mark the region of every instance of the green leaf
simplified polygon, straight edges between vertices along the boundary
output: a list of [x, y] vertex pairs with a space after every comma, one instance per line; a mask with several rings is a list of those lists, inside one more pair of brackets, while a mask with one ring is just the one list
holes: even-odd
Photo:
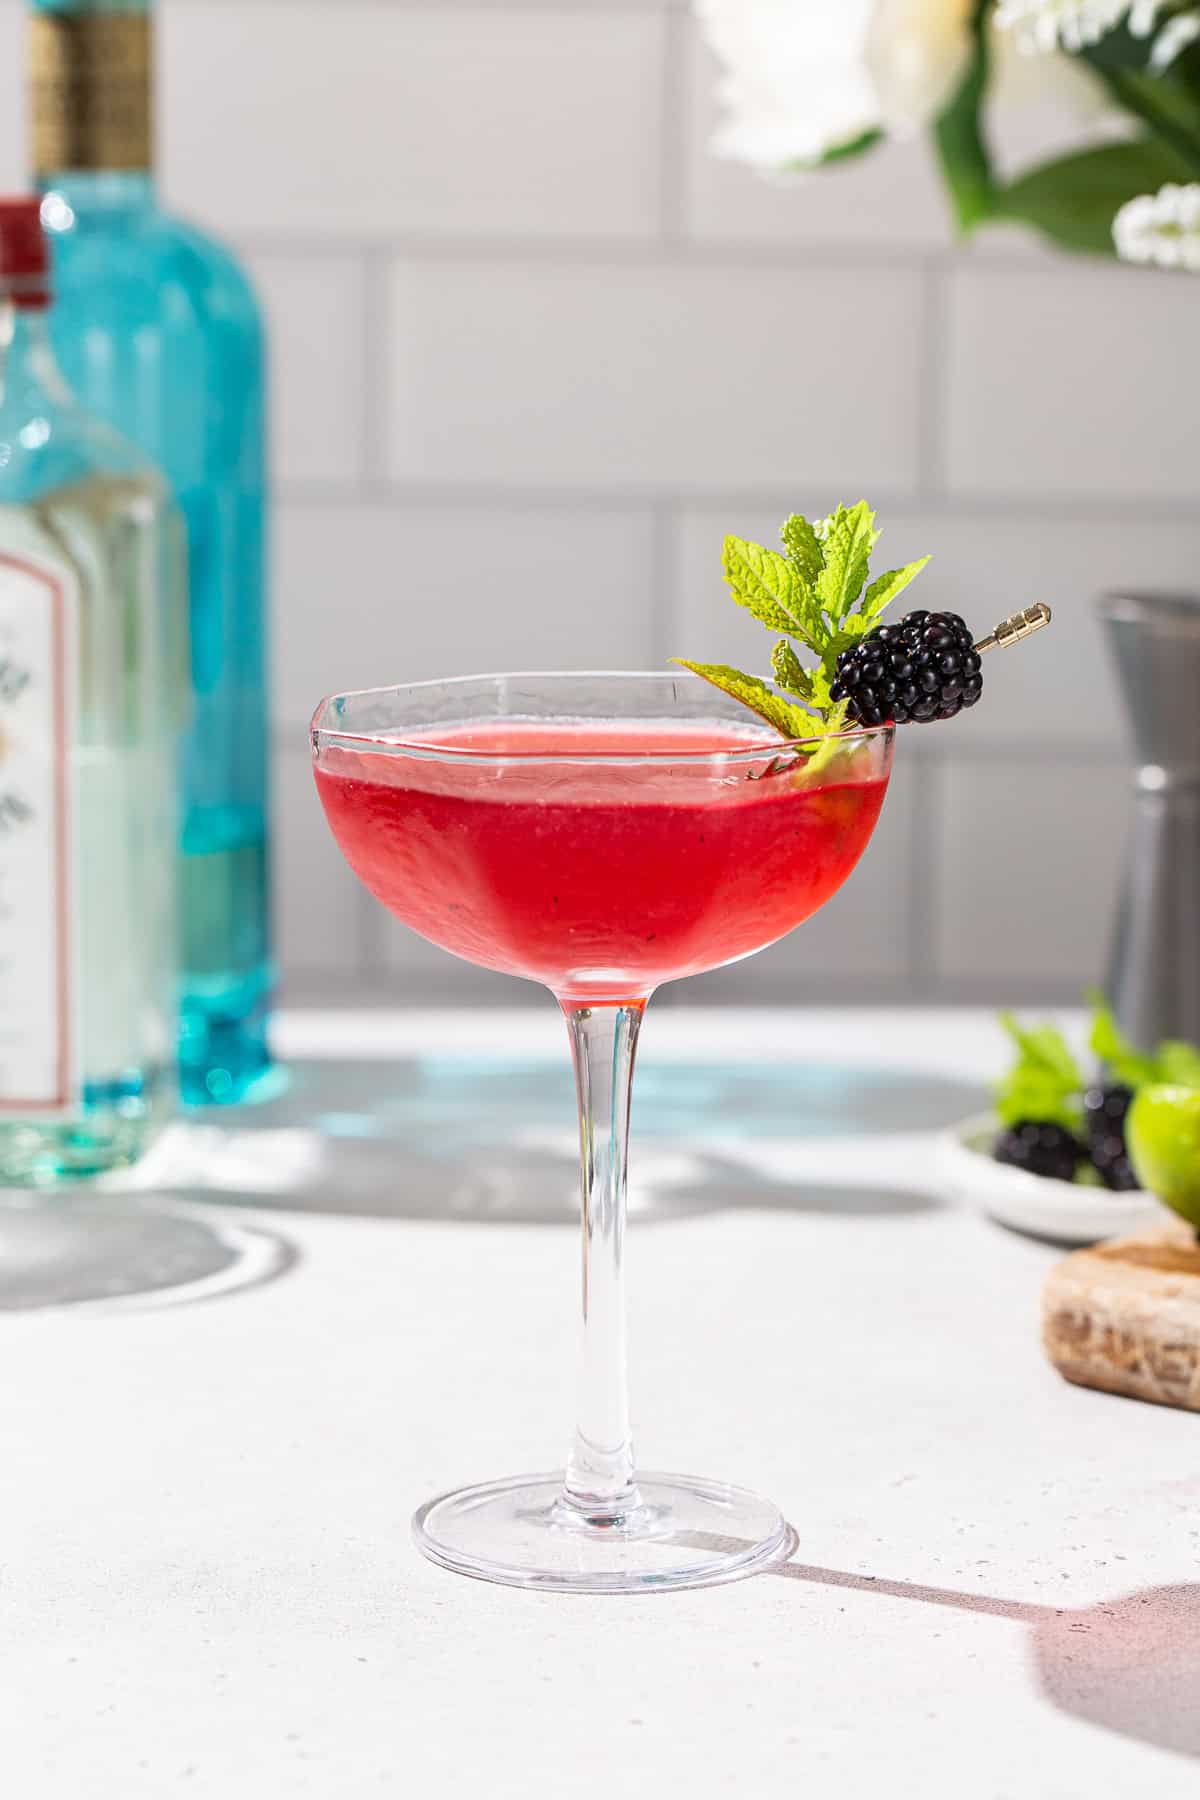
[[1112, 225], [1119, 207], [1140, 194], [1151, 193], [1169, 181], [1188, 180], [1188, 170], [1175, 153], [1160, 142], [1146, 139], [1110, 144], [1075, 153], [1041, 165], [1001, 190], [997, 195], [994, 216], [1018, 221], [1033, 227], [1064, 248], [1078, 252], [1114, 255]]
[[806, 637], [802, 617], [807, 597], [801, 577], [788, 559], [778, 553], [734, 536], [726, 536], [723, 548], [723, 564], [727, 582], [736, 602], [770, 629]]
[[823, 730], [822, 722], [806, 711], [786, 701], [762, 680], [727, 665], [698, 663], [679, 658], [673, 660], [747, 706], [788, 739], [811, 739], [819, 736]]
[[836, 659], [831, 660], [827, 653], [821, 664], [811, 672], [812, 697], [811, 702], [824, 718], [828, 717], [834, 704], [830, 693], [833, 677], [833, 669]]
[[1094, 990], [1087, 995], [1093, 1010], [1089, 1041], [1091, 1050], [1116, 1081], [1135, 1088], [1158, 1079], [1158, 1065], [1154, 1057], [1137, 1049], [1121, 1031], [1112, 1012], [1103, 995]]
[[1022, 1066], [1035, 1069], [1075, 1089], [1082, 1089], [1085, 1084], [1080, 1066], [1061, 1031], [1053, 1025], [1025, 1026], [1010, 1011], [999, 1014], [1001, 1023], [1017, 1045]]
[[826, 150], [820, 160], [820, 166], [834, 164], [856, 157], [882, 144], [885, 139], [885, 133], [877, 128], [869, 128], [852, 139]]
[[[872, 509], [863, 500], [852, 506], [839, 506], [816, 526], [801, 514], [792, 514], [780, 530], [786, 556], [734, 536], [725, 539], [723, 561], [733, 599], [767, 627], [785, 636], [771, 654], [776, 686], [813, 709], [811, 714], [793, 705], [765, 681], [723, 664], [702, 664], [679, 659], [683, 665], [747, 705], [787, 736], [817, 739], [825, 730], [844, 728], [845, 708], [835, 707], [831, 697], [838, 655], [861, 638], [891, 599], [905, 587], [927, 559], [883, 575], [865, 592], [871, 553], [880, 536]], [[816, 658], [816, 667], [806, 668], [788, 639], [794, 640]]]
[[864, 500], [849, 508], [839, 507], [823, 522], [818, 534], [823, 548], [824, 566], [815, 583], [815, 591], [831, 621], [836, 625], [857, 599], [866, 581], [870, 557], [880, 534], [875, 527], [875, 514]]
[[843, 700], [832, 707], [825, 719], [823, 728], [824, 734], [814, 750], [809, 754], [805, 767], [806, 774], [812, 776], [822, 771], [845, 751], [845, 746], [838, 735], [846, 730], [848, 704]]
[[812, 700], [812, 675], [801, 664], [792, 647], [784, 638], [776, 644], [772, 654], [772, 668], [777, 684], [807, 702]]
[[790, 559], [802, 579], [810, 588], [815, 584], [824, 566], [824, 554], [814, 526], [803, 515], [793, 514], [783, 524], [780, 535]]
[[1001, 1013], [999, 1020], [1016, 1045], [1018, 1054], [1013, 1067], [996, 1088], [995, 1109], [1004, 1124], [1013, 1125], [1026, 1120], [1059, 1124], [1075, 1132], [1082, 1123], [1082, 1091], [1085, 1085], [1082, 1070], [1060, 1031], [1051, 1025], [1024, 1026], [1010, 1013]]
[[933, 124], [933, 139], [947, 186], [953, 200], [959, 230], [965, 237], [991, 215], [995, 191], [990, 154], [983, 128], [983, 111], [989, 83], [989, 56], [987, 35], [990, 0], [977, 0], [971, 24], [972, 46], [969, 63], [957, 90]]
[[[1184, 171], [1182, 180], [1200, 175], [1200, 95], [1187, 74], [1187, 68], [1194, 65], [1191, 57], [1165, 73], [1152, 73], [1136, 65], [1145, 61], [1146, 40], [1130, 40], [1127, 33], [1117, 33], [1080, 53], [1081, 60], [1089, 65], [1122, 111], [1144, 122], [1162, 150], [1172, 152]], [[1180, 179], [1177, 174], [1165, 179]]]
[[810, 158], [795, 158], [782, 165], [783, 169], [801, 173], [856, 157], [882, 143], [885, 139], [885, 133], [877, 128], [869, 128], [856, 136], [826, 150], [818, 156]]
[[881, 575], [869, 585], [862, 601], [861, 614], [866, 629], [875, 623], [892, 602], [926, 566], [930, 558], [925, 556], [909, 564]]

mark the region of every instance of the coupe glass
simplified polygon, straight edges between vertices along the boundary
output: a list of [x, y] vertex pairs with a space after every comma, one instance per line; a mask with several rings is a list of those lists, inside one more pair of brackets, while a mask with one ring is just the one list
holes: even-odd
[[753, 1573], [788, 1554], [790, 1534], [777, 1507], [745, 1490], [705, 1479], [635, 1472], [628, 1413], [623, 1277], [628, 1121], [635, 1048], [645, 1005], [659, 983], [730, 963], [774, 942], [828, 900], [859, 860], [883, 803], [892, 757], [891, 727], [846, 732], [814, 757], [759, 725], [745, 709], [694, 677], [653, 674], [540, 674], [464, 678], [334, 696], [320, 705], [310, 730], [317, 785], [331, 828], [349, 864], [378, 900], [427, 939], [474, 963], [541, 982], [556, 995], [568, 1024], [578, 1091], [582, 1161], [582, 1327], [576, 1429], [565, 1472], [503, 1479], [445, 1494], [421, 1506], [414, 1519], [415, 1541], [429, 1558], [456, 1571], [513, 1585], [596, 1592], [707, 1585]]

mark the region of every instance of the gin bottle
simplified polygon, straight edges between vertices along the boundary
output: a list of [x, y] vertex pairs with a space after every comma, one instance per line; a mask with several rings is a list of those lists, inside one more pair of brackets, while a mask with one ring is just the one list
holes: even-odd
[[163, 470], [184, 514], [188, 546], [193, 701], [192, 722], [183, 757], [181, 1081], [185, 1100], [240, 1100], [268, 1067], [267, 1016], [273, 978], [269, 939], [266, 799], [268, 707], [264, 671], [263, 342], [259, 313], [248, 281], [228, 251], [159, 207], [152, 170], [152, 0], [30, 0], [32, 159], [54, 245], [58, 297], [51, 329], [60, 364], [83, 405], [115, 426]]
[[50, 344], [48, 251], [37, 198], [0, 201], [0, 1183], [49, 1185], [128, 1163], [139, 1154], [172, 1109], [177, 946], [176, 764], [187, 697], [186, 622], [181, 530], [164, 482], [132, 447], [77, 407], [56, 366]]

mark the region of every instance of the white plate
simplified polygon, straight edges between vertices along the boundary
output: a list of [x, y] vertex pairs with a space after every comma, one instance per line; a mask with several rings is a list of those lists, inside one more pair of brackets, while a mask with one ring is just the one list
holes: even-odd
[[995, 1161], [991, 1153], [1000, 1125], [992, 1114], [968, 1119], [944, 1133], [941, 1142], [941, 1171], [946, 1188], [996, 1221], [1020, 1231], [1059, 1242], [1080, 1245], [1162, 1224], [1168, 1215], [1161, 1203], [1146, 1191], [1121, 1192], [1039, 1176]]

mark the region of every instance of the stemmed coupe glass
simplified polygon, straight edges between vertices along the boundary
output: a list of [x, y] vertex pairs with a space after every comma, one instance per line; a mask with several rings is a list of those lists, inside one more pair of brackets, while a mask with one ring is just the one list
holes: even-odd
[[557, 998], [567, 1021], [576, 1075], [581, 1132], [583, 1285], [577, 1423], [565, 1473], [505, 1478], [443, 1495], [420, 1507], [413, 1522], [417, 1544], [429, 1558], [456, 1571], [514, 1585], [600, 1592], [708, 1585], [752, 1573], [787, 1554], [790, 1533], [777, 1507], [747, 1491], [705, 1479], [635, 1471], [628, 1412], [623, 1276], [628, 1123], [635, 1048], [645, 1005], [658, 984], [739, 960], [775, 941], [820, 907], [854, 869], [883, 803], [892, 760], [892, 728], [855, 729], [819, 744], [786, 742], [721, 693], [689, 674], [532, 674], [457, 678], [334, 696], [319, 706], [310, 732], [317, 785], [333, 834], [358, 877], [398, 917], [434, 943], [476, 964], [542, 982]]

